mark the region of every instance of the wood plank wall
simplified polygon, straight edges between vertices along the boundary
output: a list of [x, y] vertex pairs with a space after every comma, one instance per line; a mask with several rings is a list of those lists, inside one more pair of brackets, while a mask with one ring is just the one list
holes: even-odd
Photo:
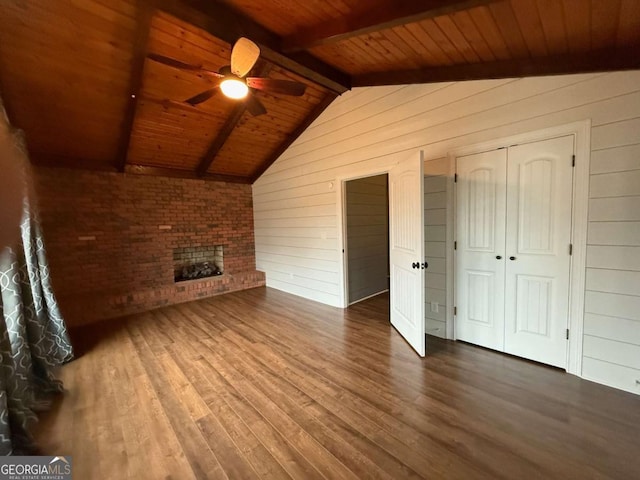
[[448, 161], [447, 157], [425, 161], [424, 198], [425, 233], [425, 253], [428, 266], [425, 277], [425, 308], [426, 330], [427, 334], [434, 335], [442, 338], [446, 338], [446, 285], [446, 262], [447, 190]]
[[[633, 362], [634, 357], [609, 348], [620, 327], [616, 322], [628, 324], [637, 332], [640, 295], [624, 289], [636, 285], [638, 281], [625, 284], [609, 283], [607, 288], [616, 292], [598, 292], [593, 280], [604, 270], [620, 271], [618, 278], [633, 276], [639, 271], [638, 215], [640, 204], [636, 182], [623, 180], [640, 169], [637, 143], [640, 130], [640, 71], [596, 74], [355, 89], [339, 98], [282, 156], [253, 186], [257, 266], [266, 272], [268, 285], [324, 303], [340, 307], [337, 194], [337, 179], [389, 166], [417, 149], [424, 149], [426, 159], [442, 158], [453, 149], [485, 141], [591, 118], [593, 130], [593, 174], [588, 257], [589, 275], [586, 308], [589, 313], [585, 341], [585, 375], [597, 381], [622, 387], [612, 370], [635, 373], [640, 366]], [[607, 188], [606, 168], [635, 172], [622, 175]], [[596, 337], [592, 328], [594, 314], [604, 317], [604, 332]], [[281, 251], [291, 238], [296, 238], [298, 254]], [[613, 147], [618, 148], [613, 161], [602, 157]], [[600, 366], [617, 365], [621, 367], [594, 368], [596, 355]], [[634, 377], [630, 391], [640, 392]], [[325, 279], [320, 289], [310, 282]], [[634, 347], [626, 334], [628, 350], [634, 352]], [[326, 236], [321, 249], [316, 247], [322, 235]], [[607, 197], [600, 198], [598, 192], [605, 192]]]
[[594, 127], [592, 131], [592, 146], [587, 264], [586, 279], [584, 353], [583, 375], [588, 378], [630, 391], [640, 392], [640, 388], [636, 382], [640, 382], [640, 112], [635, 112], [634, 118], [622, 118]]

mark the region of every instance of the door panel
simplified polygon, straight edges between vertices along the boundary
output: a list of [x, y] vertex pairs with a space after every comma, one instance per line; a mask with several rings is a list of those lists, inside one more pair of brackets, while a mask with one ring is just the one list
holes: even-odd
[[425, 355], [424, 269], [412, 267], [416, 263], [421, 264], [425, 261], [424, 246], [424, 205], [423, 156], [421, 151], [412, 155], [389, 171], [389, 202], [390, 214], [389, 218], [390, 284], [390, 320], [392, 324], [421, 357]]
[[506, 165], [507, 155], [506, 148], [457, 158], [457, 198], [458, 212], [456, 228], [457, 247], [456, 258], [456, 338], [497, 350], [504, 350], [504, 313], [505, 235]]
[[573, 135], [549, 140], [515, 146], [508, 148], [507, 204], [506, 270], [505, 283], [505, 352], [560, 367], [566, 367], [566, 332], [568, 316], [571, 228]]
[[467, 276], [469, 297], [468, 300], [468, 321], [484, 324], [489, 327], [493, 327], [495, 311], [494, 304], [491, 300], [496, 296], [496, 274], [489, 272], [475, 272], [468, 269], [464, 272]]
[[491, 208], [496, 202], [496, 180], [494, 175], [495, 171], [487, 168], [478, 168], [468, 172], [466, 183], [468, 190], [468, 195], [466, 200], [468, 216], [467, 225], [467, 246], [469, 251], [482, 252], [495, 252], [496, 214], [495, 208]]
[[519, 178], [518, 207], [518, 252], [535, 254], [552, 253], [554, 218], [554, 205], [552, 200], [554, 177], [554, 164], [549, 158], [535, 158], [518, 166], [514, 162], [509, 164], [510, 173], [516, 168], [520, 167]]
[[549, 337], [551, 318], [551, 303], [554, 279], [549, 277], [536, 277], [528, 275], [518, 275], [516, 278], [516, 332], [530, 333], [540, 335], [545, 337]]

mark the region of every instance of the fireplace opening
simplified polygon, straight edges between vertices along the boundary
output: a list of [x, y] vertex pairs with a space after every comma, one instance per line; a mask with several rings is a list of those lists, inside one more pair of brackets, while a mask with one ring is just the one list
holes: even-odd
[[192, 247], [177, 248], [173, 250], [174, 270], [174, 281], [179, 282], [223, 275], [224, 270], [223, 257], [223, 245], [210, 246]]

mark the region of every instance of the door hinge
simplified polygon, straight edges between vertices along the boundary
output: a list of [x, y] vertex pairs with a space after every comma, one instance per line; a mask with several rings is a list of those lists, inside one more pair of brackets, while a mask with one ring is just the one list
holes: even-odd
[[454, 311], [453, 313], [455, 317], [457, 314], [457, 308], [458, 307], [454, 306]]
[[570, 257], [572, 254], [573, 246], [571, 243], [569, 246], [569, 253]]
[[454, 241], [454, 250], [457, 250], [457, 241]]
[[566, 338], [568, 341], [569, 337], [569, 329], [566, 329]]
[[454, 175], [454, 183], [457, 183], [458, 175], [456, 172]]
[[576, 156], [574, 155], [572, 155], [572, 167], [575, 167], [576, 160]]

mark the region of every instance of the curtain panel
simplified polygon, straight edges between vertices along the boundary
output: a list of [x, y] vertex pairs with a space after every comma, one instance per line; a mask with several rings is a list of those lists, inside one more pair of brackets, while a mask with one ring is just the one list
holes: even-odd
[[31, 181], [29, 162], [22, 134], [10, 126], [0, 98], [0, 142], [4, 143], [0, 149], [0, 155], [7, 155], [10, 161], [19, 163], [19, 169], [22, 174], [23, 212], [20, 228], [20, 238], [11, 246], [0, 245], [0, 455], [27, 454], [35, 450], [29, 428], [37, 418], [37, 412], [47, 407], [52, 393], [62, 392], [62, 383], [53, 376], [54, 368], [72, 359], [73, 351], [66, 328], [52, 289], [48, 264]]

